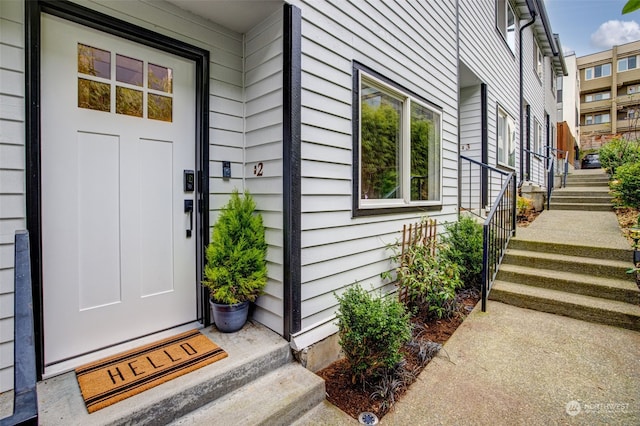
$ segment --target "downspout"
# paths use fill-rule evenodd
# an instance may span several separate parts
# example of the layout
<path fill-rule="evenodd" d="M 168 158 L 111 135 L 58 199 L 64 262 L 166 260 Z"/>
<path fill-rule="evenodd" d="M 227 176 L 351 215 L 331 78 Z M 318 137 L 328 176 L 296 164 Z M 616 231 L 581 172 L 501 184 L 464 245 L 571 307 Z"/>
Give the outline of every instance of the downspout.
<path fill-rule="evenodd" d="M 520 181 L 518 185 L 519 187 L 523 180 L 524 164 L 524 141 L 523 120 L 524 122 L 523 111 L 524 90 L 523 81 L 523 48 L 522 44 L 523 38 L 523 31 L 535 22 L 537 15 L 536 11 L 530 7 L 529 9 L 532 17 L 530 21 L 520 28 L 519 33 L 519 57 L 520 55 L 519 73 L 520 83 L 519 94 L 520 108 L 519 106 L 520 114 L 520 172 L 519 177 Z"/>

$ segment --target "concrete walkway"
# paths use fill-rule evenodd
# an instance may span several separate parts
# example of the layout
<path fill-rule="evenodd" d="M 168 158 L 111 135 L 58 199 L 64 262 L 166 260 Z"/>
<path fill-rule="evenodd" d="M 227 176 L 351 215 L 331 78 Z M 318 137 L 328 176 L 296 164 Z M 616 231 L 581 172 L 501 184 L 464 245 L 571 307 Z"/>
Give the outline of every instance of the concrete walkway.
<path fill-rule="evenodd" d="M 640 425 L 640 333 L 525 309 L 489 301 L 487 313 L 482 313 L 478 306 L 448 341 L 438 357 L 429 364 L 392 412 L 383 418 L 382 425 L 544 425 L 567 424 L 594 425 L 599 424 L 622 425 Z"/>

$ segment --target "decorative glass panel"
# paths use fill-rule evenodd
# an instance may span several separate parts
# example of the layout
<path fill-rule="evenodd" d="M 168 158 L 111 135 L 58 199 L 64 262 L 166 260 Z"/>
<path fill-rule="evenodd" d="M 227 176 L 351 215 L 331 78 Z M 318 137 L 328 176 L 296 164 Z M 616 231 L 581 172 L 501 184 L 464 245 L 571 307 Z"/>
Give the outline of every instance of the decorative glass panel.
<path fill-rule="evenodd" d="M 162 91 L 168 93 L 172 93 L 172 69 L 152 64 L 148 64 L 148 88 L 155 90 Z"/>
<path fill-rule="evenodd" d="M 148 118 L 153 119 L 170 122 L 172 121 L 172 98 L 164 96 L 157 95 L 150 93 L 148 95 Z"/>
<path fill-rule="evenodd" d="M 79 78 L 78 81 L 78 107 L 109 112 L 110 110 L 110 88 L 110 84 Z"/>
<path fill-rule="evenodd" d="M 361 91 L 361 199 L 397 199 L 403 196 L 401 183 L 402 143 L 400 134 L 403 102 L 396 98 L 363 81 Z"/>
<path fill-rule="evenodd" d="M 439 198 L 439 158 L 440 152 L 439 145 L 439 115 L 433 111 L 419 104 L 412 102 L 411 107 L 411 201 L 430 200 L 435 200 Z"/>
<path fill-rule="evenodd" d="M 143 61 L 116 54 L 116 80 L 120 82 L 126 83 L 142 87 L 143 85 Z"/>
<path fill-rule="evenodd" d="M 138 117 L 143 117 L 143 92 L 136 90 L 118 86 L 116 88 L 116 113 Z"/>
<path fill-rule="evenodd" d="M 111 56 L 109 51 L 99 49 L 78 43 L 78 72 L 89 75 L 109 79 L 110 77 L 110 64 Z"/>

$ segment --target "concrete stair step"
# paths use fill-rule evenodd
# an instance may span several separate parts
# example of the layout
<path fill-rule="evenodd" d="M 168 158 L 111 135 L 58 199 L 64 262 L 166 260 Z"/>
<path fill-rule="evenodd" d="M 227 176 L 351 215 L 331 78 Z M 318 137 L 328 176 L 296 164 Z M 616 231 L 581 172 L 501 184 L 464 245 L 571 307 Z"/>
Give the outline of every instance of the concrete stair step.
<path fill-rule="evenodd" d="M 589 193 L 582 195 L 576 196 L 572 196 L 561 193 L 554 192 L 551 198 L 551 203 L 569 203 L 573 204 L 574 203 L 581 204 L 585 203 L 590 204 L 606 204 L 611 205 L 612 196 L 608 195 L 601 195 Z"/>
<path fill-rule="evenodd" d="M 566 316 L 582 320 L 640 331 L 640 306 L 632 304 L 554 290 L 502 281 L 495 281 L 489 295 L 489 299 L 516 306 Z"/>
<path fill-rule="evenodd" d="M 59 375 L 38 383 L 38 395 L 40 423 L 47 425 L 106 425 L 123 424 L 150 425 L 167 424 L 215 400 L 223 397 L 271 372 L 294 363 L 289 343 L 280 336 L 263 326 L 250 321 L 239 332 L 226 334 L 219 332 L 212 327 L 200 330 L 228 353 L 228 357 L 128 398 L 88 415 L 74 372 Z M 271 394 L 274 399 L 278 399 L 277 394 Z"/>
<path fill-rule="evenodd" d="M 360 424 L 358 420 L 354 419 L 326 400 L 326 399 L 318 405 L 306 413 L 292 424 L 292 426 L 307 426 L 330 425 L 358 425 Z"/>
<path fill-rule="evenodd" d="M 610 180 L 608 174 L 604 173 L 595 174 L 589 175 L 578 175 L 570 173 L 567 176 L 567 180 L 578 181 L 606 181 Z"/>
<path fill-rule="evenodd" d="M 612 205 L 609 203 L 574 203 L 554 202 L 552 198 L 550 205 L 550 209 L 565 210 L 571 210 L 594 211 L 609 211 L 613 209 Z"/>
<path fill-rule="evenodd" d="M 608 180 L 601 180 L 603 181 L 597 180 L 573 180 L 567 179 L 566 184 L 567 187 L 581 186 L 600 187 L 609 187 L 609 184 Z"/>
<path fill-rule="evenodd" d="M 574 186 L 576 187 L 567 188 L 569 187 L 557 189 L 553 190 L 553 195 L 558 195 L 576 197 L 586 196 L 603 197 L 611 197 L 610 191 L 608 187 L 582 187 Z"/>
<path fill-rule="evenodd" d="M 617 261 L 626 262 L 631 266 L 632 252 L 630 249 L 618 249 L 606 247 L 597 247 L 573 244 L 545 242 L 522 239 L 518 237 L 513 237 L 509 243 L 509 249 L 559 254 L 573 256 L 600 259 L 619 260 Z"/>
<path fill-rule="evenodd" d="M 202 407 L 176 420 L 169 424 L 174 426 L 185 425 L 211 425 L 215 424 L 224 425 L 288 425 L 297 420 L 307 412 L 323 402 L 325 398 L 325 390 L 324 381 L 318 376 L 296 363 L 290 363 L 256 380 L 249 383 L 233 392 Z"/>
<path fill-rule="evenodd" d="M 575 273 L 552 270 L 539 269 L 523 266 L 504 264 L 500 267 L 496 280 L 518 283 L 555 290 L 619 301 L 634 304 L 640 303 L 640 290 L 635 283 L 629 280 L 620 280 Z"/>
<path fill-rule="evenodd" d="M 526 251 L 508 248 L 502 263 L 507 264 L 523 266 L 532 268 L 591 275 L 599 277 L 611 278 L 628 281 L 634 280 L 634 276 L 625 272 L 631 267 L 630 261 L 623 261 L 606 259 L 588 258 L 563 254 Z"/>

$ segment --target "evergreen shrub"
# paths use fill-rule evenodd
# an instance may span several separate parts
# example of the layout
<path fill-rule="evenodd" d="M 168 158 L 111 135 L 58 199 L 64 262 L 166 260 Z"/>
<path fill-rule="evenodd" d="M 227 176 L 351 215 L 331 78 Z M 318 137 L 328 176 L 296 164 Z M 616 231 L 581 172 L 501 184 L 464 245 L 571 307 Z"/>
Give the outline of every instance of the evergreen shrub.
<path fill-rule="evenodd" d="M 368 379 L 379 376 L 387 369 L 393 368 L 402 358 L 400 351 L 401 347 L 411 339 L 411 330 L 410 315 L 405 310 L 404 306 L 393 296 L 374 295 L 364 290 L 361 286 L 356 284 L 345 291 L 342 296 L 336 296 L 339 302 L 339 310 L 337 314 L 339 333 L 339 342 L 345 355 L 351 373 L 352 383 L 358 382 L 363 384 Z"/>
<path fill-rule="evenodd" d="M 247 301 L 253 302 L 262 293 L 267 281 L 266 253 L 267 247 L 262 216 L 256 213 L 256 206 L 255 202 L 249 193 L 245 192 L 242 198 L 236 189 L 232 194 L 228 204 L 223 208 L 219 217 L 213 228 L 211 241 L 206 250 L 207 263 L 204 270 L 204 277 L 203 285 L 209 288 L 211 296 L 214 302 L 222 304 L 235 304 Z"/>

